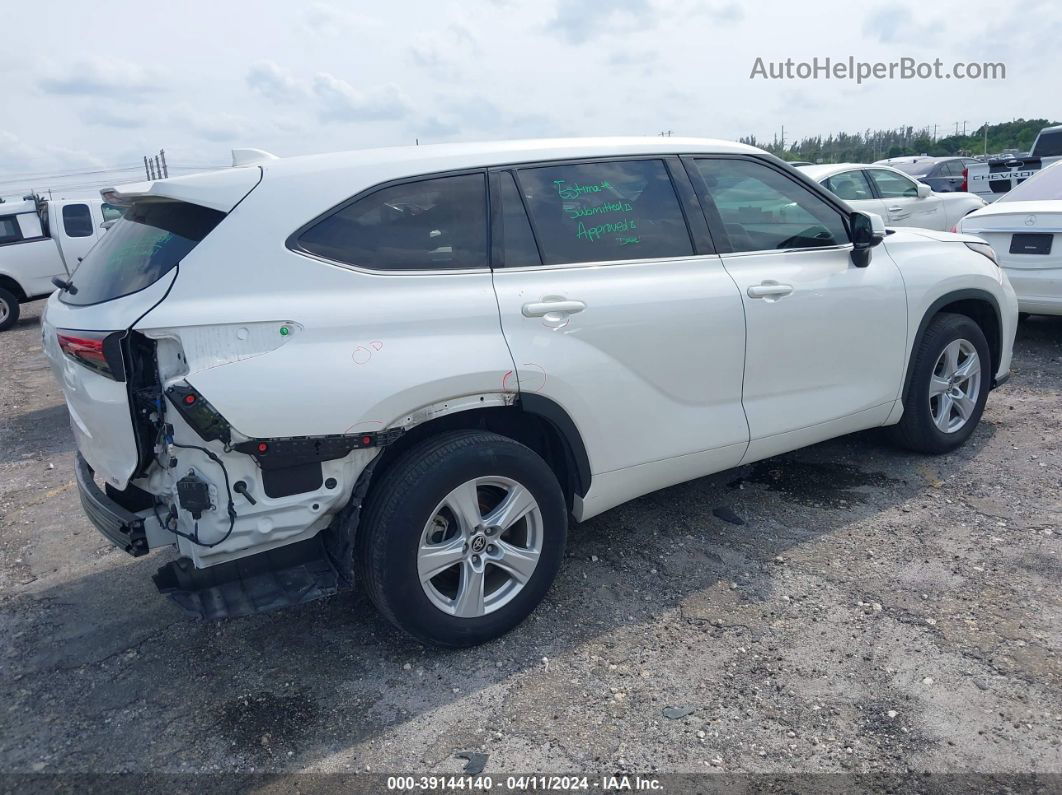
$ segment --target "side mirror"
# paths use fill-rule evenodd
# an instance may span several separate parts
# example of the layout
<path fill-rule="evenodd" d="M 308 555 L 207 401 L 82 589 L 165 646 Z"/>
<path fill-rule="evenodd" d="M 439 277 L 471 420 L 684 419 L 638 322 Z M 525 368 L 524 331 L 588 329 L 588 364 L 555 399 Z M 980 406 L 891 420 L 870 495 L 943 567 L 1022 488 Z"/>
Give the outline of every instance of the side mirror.
<path fill-rule="evenodd" d="M 917 197 L 921 199 L 922 198 L 928 198 L 932 195 L 933 191 L 931 187 L 923 183 L 917 183 Z"/>
<path fill-rule="evenodd" d="M 883 219 L 878 214 L 855 211 L 849 217 L 853 249 L 851 253 L 852 262 L 856 267 L 865 268 L 870 264 L 872 248 L 882 242 L 886 233 Z"/>

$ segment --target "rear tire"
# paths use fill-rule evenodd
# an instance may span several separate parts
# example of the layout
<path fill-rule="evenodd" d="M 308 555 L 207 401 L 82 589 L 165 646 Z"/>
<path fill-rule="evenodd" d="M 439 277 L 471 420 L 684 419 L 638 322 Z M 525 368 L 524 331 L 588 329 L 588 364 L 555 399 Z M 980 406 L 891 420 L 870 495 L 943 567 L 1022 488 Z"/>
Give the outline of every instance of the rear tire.
<path fill-rule="evenodd" d="M 902 447 L 919 452 L 934 454 L 950 452 L 963 444 L 974 431 L 981 417 L 992 381 L 990 352 L 986 338 L 978 325 L 967 316 L 942 312 L 931 321 L 912 356 L 912 370 L 911 381 L 901 421 L 890 429 L 893 440 Z"/>
<path fill-rule="evenodd" d="M 556 476 L 542 458 L 521 443 L 496 434 L 478 431 L 454 431 L 430 438 L 403 452 L 368 494 L 364 517 L 357 534 L 355 554 L 359 577 L 373 603 L 393 624 L 424 643 L 463 648 L 501 636 L 525 619 L 543 599 L 561 565 L 567 530 L 567 506 Z"/>
<path fill-rule="evenodd" d="M 6 330 L 12 327 L 18 321 L 20 314 L 20 305 L 16 296 L 4 288 L 0 288 L 0 331 Z"/>

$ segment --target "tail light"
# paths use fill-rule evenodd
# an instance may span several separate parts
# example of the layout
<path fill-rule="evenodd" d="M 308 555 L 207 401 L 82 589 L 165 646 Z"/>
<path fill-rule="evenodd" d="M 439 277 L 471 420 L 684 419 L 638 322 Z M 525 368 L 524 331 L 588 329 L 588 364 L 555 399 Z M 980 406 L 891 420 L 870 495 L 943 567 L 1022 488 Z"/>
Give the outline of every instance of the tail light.
<path fill-rule="evenodd" d="M 124 366 L 119 343 L 125 332 L 100 332 L 57 329 L 57 340 L 59 347 L 65 355 L 82 365 L 106 377 L 116 381 L 125 381 Z"/>
<path fill-rule="evenodd" d="M 962 181 L 960 187 L 961 192 L 968 192 L 968 168 L 963 168 L 962 173 Z"/>

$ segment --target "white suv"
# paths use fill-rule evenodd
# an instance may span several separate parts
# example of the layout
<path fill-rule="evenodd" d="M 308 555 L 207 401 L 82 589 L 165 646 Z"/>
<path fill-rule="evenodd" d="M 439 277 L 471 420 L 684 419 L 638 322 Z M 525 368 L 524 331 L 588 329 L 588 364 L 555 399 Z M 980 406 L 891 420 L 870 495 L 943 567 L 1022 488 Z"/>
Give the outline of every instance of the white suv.
<path fill-rule="evenodd" d="M 85 510 L 104 535 L 134 556 L 174 544 L 181 555 L 154 575 L 158 588 L 191 613 L 212 619 L 300 603 L 361 583 L 386 617 L 422 641 L 455 646 L 481 642 L 513 628 L 541 601 L 560 566 L 570 515 L 580 521 L 647 492 L 862 429 L 891 425 L 902 444 L 927 452 L 951 451 L 974 432 L 990 390 L 1008 375 L 1017 312 L 1014 294 L 988 246 L 975 238 L 921 230 L 886 232 L 879 217 L 856 212 L 807 177 L 756 148 L 711 140 L 647 138 L 538 141 L 385 149 L 286 159 L 265 155 L 223 172 L 132 185 L 104 192 L 129 208 L 46 307 L 43 342 L 65 393 L 78 446 L 77 477 Z"/>

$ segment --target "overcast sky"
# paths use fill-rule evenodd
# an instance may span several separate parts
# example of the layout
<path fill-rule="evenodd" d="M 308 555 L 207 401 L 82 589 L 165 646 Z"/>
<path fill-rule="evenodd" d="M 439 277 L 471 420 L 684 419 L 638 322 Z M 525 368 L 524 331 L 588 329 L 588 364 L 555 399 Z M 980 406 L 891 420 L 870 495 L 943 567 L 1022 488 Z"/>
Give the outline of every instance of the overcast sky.
<path fill-rule="evenodd" d="M 385 145 L 540 136 L 674 133 L 732 139 L 751 133 L 767 141 L 785 125 L 786 138 L 872 128 L 937 125 L 941 132 L 1019 117 L 1062 117 L 1062 3 L 1033 0 L 1008 9 L 994 0 L 887 1 L 807 0 L 800 2 L 665 0 L 506 0 L 350 2 L 292 2 L 288 0 L 187 0 L 171 3 L 6 0 L 0 31 L 0 196 L 43 184 L 80 186 L 134 171 L 144 154 L 165 148 L 172 167 L 225 165 L 232 147 L 255 147 L 286 155 Z M 1004 61 L 1008 71 L 1004 81 L 881 81 L 859 84 L 834 80 L 750 80 L 756 56 L 772 61 L 819 58 L 881 60 Z M 50 175 L 114 167 L 131 171 L 57 179 Z"/>

